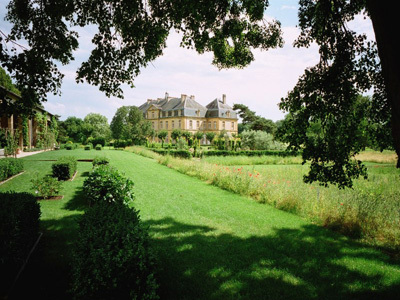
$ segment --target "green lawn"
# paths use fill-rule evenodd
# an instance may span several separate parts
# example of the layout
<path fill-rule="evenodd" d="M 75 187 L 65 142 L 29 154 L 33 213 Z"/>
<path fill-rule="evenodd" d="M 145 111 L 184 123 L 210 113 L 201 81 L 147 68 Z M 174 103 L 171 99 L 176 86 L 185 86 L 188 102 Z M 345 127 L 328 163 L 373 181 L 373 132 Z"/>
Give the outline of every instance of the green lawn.
<path fill-rule="evenodd" d="M 27 172 L 1 186 L 0 190 L 14 189 L 20 191 L 29 189 L 29 178 L 36 170 L 43 174 L 50 171 L 51 162 L 38 161 L 42 159 L 55 159 L 60 156 L 75 154 L 79 159 L 92 158 L 99 154 L 108 156 L 112 164 L 134 181 L 136 197 L 134 206 L 138 208 L 143 221 L 149 228 L 153 242 L 158 254 L 160 267 L 159 278 L 161 299 L 397 299 L 400 286 L 400 264 L 384 254 L 372 248 L 363 246 L 340 235 L 314 225 L 299 217 L 218 188 L 159 164 L 155 161 L 125 151 L 105 150 L 100 152 L 79 150 L 68 151 L 62 150 L 30 156 L 24 159 Z M 29 297 L 37 296 L 42 299 L 68 299 L 67 289 L 70 251 L 76 232 L 76 217 L 82 213 L 85 206 L 81 188 L 84 179 L 91 166 L 89 162 L 79 162 L 78 175 L 72 182 L 66 182 L 63 201 L 41 201 L 43 238 L 17 289 L 17 297 L 24 291 L 29 291 Z"/>

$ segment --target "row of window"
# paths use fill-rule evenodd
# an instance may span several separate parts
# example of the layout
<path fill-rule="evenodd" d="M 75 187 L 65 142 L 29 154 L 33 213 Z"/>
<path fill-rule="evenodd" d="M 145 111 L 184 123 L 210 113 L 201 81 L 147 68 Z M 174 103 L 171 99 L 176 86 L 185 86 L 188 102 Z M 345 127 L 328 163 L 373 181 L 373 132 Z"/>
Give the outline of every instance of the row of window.
<path fill-rule="evenodd" d="M 164 111 L 160 112 L 160 113 L 159 117 L 157 113 L 157 116 L 155 111 L 151 111 L 151 117 L 152 119 L 162 117 L 182 116 L 183 116 L 183 110 L 176 110 L 174 111 Z M 197 110 L 196 113 L 197 116 L 200 116 L 200 110 Z M 227 111 L 226 114 L 227 117 L 230 117 L 230 111 Z M 148 116 L 150 119 L 150 113 L 149 111 Z"/>
<path fill-rule="evenodd" d="M 204 122 L 200 123 L 200 121 L 196 121 L 196 129 L 207 129 L 206 126 L 206 122 Z M 175 129 L 176 128 L 181 129 L 182 127 L 181 120 L 178 120 L 178 124 L 176 125 L 179 127 L 175 127 L 175 121 L 171 121 L 171 129 Z M 208 129 L 217 129 L 217 122 L 215 121 L 212 123 L 210 120 L 208 123 Z M 189 128 L 187 129 L 194 129 L 193 125 L 194 121 L 193 120 L 189 120 Z M 163 121 L 160 121 L 159 129 L 163 129 L 164 123 Z M 169 129 L 169 121 L 165 121 L 165 129 Z M 222 120 L 222 129 L 226 129 L 226 122 Z M 231 130 L 235 130 L 235 123 L 231 121 Z M 155 122 L 152 122 L 152 126 L 154 130 L 155 128 Z"/>

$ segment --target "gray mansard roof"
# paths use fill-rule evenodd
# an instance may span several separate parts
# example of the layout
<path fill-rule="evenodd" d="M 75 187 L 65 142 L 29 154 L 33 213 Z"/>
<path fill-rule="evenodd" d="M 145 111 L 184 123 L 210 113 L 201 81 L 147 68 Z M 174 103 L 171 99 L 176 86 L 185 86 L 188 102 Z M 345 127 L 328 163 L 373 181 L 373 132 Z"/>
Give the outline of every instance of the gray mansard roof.
<path fill-rule="evenodd" d="M 166 113 L 165 117 L 174 116 L 173 112 L 170 116 L 167 112 L 181 111 L 181 116 L 196 117 L 209 117 L 230 118 L 237 119 L 237 115 L 235 111 L 228 105 L 223 103 L 221 100 L 217 99 L 214 100 L 205 107 L 195 101 L 193 96 L 187 97 L 183 95 L 179 98 L 173 97 L 168 97 L 167 94 L 165 98 L 159 98 L 156 100 L 149 100 L 140 106 L 139 105 L 139 109 L 145 114 L 148 109 L 153 106 L 162 111 Z"/>

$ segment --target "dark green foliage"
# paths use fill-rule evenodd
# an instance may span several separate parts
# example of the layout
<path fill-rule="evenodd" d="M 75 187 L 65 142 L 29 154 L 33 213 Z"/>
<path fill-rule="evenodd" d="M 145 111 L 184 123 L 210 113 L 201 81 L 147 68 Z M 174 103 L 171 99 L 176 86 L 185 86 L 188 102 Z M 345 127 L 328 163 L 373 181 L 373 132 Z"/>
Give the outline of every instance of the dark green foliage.
<path fill-rule="evenodd" d="M 276 130 L 276 125 L 272 120 L 259 116 L 257 116 L 255 112 L 250 110 L 246 105 L 242 104 L 234 104 L 233 109 L 237 111 L 239 116 L 242 120 L 242 125 L 247 126 L 244 128 L 239 133 L 244 130 L 253 130 L 264 131 L 268 133 L 274 134 Z"/>
<path fill-rule="evenodd" d="M 23 161 L 19 159 L 13 158 L 3 158 L 5 159 L 0 159 L 0 181 L 2 181 L 6 179 L 23 171 Z"/>
<path fill-rule="evenodd" d="M 94 146 L 90 143 L 84 146 L 84 150 L 91 150 L 93 147 Z"/>
<path fill-rule="evenodd" d="M 9 280 L 15 276 L 18 269 L 26 258 L 30 250 L 33 246 L 38 237 L 40 212 L 40 207 L 35 198 L 32 194 L 28 193 L 5 192 L 0 194 L 0 278 L 4 284 L 4 279 Z"/>
<path fill-rule="evenodd" d="M 202 152 L 203 156 L 251 156 L 279 156 L 284 157 L 295 156 L 296 154 L 292 152 L 285 151 L 263 150 L 243 150 L 239 151 L 217 150 L 209 150 Z"/>
<path fill-rule="evenodd" d="M 32 187 L 34 191 L 38 196 L 44 198 L 42 199 L 47 199 L 53 196 L 56 196 L 60 194 L 62 182 L 57 179 L 57 178 L 50 176 L 52 175 L 47 175 L 41 178 L 32 179 L 31 181 L 32 183 Z"/>
<path fill-rule="evenodd" d="M 104 147 L 106 143 L 106 141 L 104 137 L 95 137 L 97 138 L 93 138 L 89 140 L 92 144 L 97 146 L 98 145 L 102 145 L 100 146 Z"/>
<path fill-rule="evenodd" d="M 334 184 L 340 188 L 352 186 L 352 179 L 360 177 L 367 178 L 366 168 L 358 161 L 354 160 L 354 156 L 364 149 L 365 145 L 362 140 L 365 127 L 364 121 L 367 111 L 359 108 L 359 95 L 369 91 L 373 92 L 372 103 L 379 103 L 374 111 L 375 116 L 386 130 L 390 130 L 390 108 L 386 97 L 377 50 L 375 43 L 367 40 L 366 34 L 358 34 L 348 28 L 347 23 L 365 8 L 365 1 L 318 1 L 300 0 L 299 23 L 301 33 L 294 45 L 298 47 L 309 47 L 311 43 L 316 43 L 319 47 L 320 60 L 316 66 L 307 69 L 296 85 L 280 103 L 280 108 L 292 114 L 287 120 L 286 127 L 290 128 L 285 134 L 290 149 L 295 151 L 303 149 L 303 161 L 311 161 L 310 173 L 304 177 L 306 183 L 317 181 L 323 185 Z M 309 132 L 316 125 L 320 126 L 318 132 Z M 384 117 L 380 118 L 380 111 L 385 111 Z"/>
<path fill-rule="evenodd" d="M 188 158 L 192 158 L 192 154 L 190 151 L 186 150 L 165 149 L 162 149 L 152 148 L 151 150 L 159 154 L 164 155 L 170 155 L 176 157 L 185 158 L 190 159 Z"/>
<path fill-rule="evenodd" d="M 77 162 L 75 157 L 71 157 L 65 156 L 67 157 L 62 157 L 58 159 L 55 163 L 52 164 L 52 171 L 53 177 L 59 178 L 57 179 L 59 180 L 67 180 L 72 178 L 77 169 Z"/>
<path fill-rule="evenodd" d="M 102 157 L 98 156 L 94 158 L 92 163 L 94 168 L 95 167 L 101 165 L 105 165 L 109 164 L 109 159 L 106 157 Z"/>
<path fill-rule="evenodd" d="M 97 144 L 95 147 L 96 150 L 102 150 L 102 145 L 101 144 Z"/>
<path fill-rule="evenodd" d="M 115 169 L 108 165 L 102 164 L 95 168 L 84 182 L 83 188 L 90 206 L 91 205 L 104 202 L 109 203 L 127 204 L 134 200 L 134 193 L 132 190 L 134 184 L 131 180 L 125 177 Z"/>
<path fill-rule="evenodd" d="M 74 252 L 72 279 L 72 291 L 76 299 L 158 299 L 157 292 L 157 284 L 155 278 L 155 259 L 150 247 L 148 233 L 141 223 L 137 211 L 124 205 L 108 205 L 104 203 L 100 203 L 87 210 L 80 220 L 79 225 L 79 232 Z"/>
<path fill-rule="evenodd" d="M 113 144 L 114 148 L 126 148 L 124 147 L 128 146 L 128 142 L 125 140 L 115 140 Z"/>

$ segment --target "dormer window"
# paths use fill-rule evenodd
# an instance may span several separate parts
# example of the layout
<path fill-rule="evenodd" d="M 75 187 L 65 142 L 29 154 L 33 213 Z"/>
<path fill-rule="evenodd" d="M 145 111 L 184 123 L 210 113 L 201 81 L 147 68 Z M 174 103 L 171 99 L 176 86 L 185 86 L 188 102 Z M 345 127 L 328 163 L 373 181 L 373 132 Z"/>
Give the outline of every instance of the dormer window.
<path fill-rule="evenodd" d="M 230 111 L 227 111 L 226 114 L 227 117 L 230 117 Z"/>
<path fill-rule="evenodd" d="M 200 116 L 200 110 L 197 110 L 196 113 L 197 116 Z"/>

